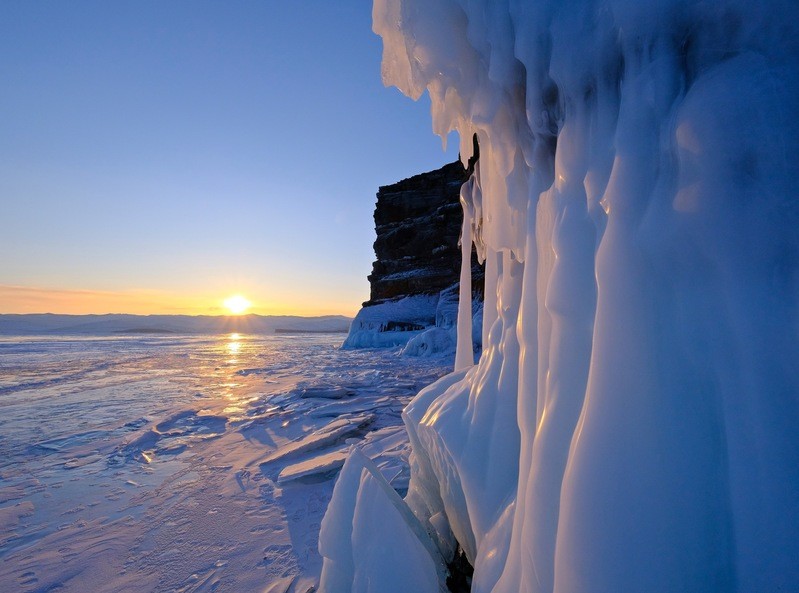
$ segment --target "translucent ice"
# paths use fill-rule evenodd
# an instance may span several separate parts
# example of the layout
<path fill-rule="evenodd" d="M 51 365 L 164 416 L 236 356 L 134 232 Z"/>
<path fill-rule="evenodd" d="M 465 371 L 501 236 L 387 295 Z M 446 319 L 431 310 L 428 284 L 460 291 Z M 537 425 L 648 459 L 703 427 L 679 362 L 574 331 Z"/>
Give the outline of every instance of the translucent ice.
<path fill-rule="evenodd" d="M 441 585 L 444 572 L 443 561 L 425 531 L 403 501 L 391 487 L 374 464 L 354 447 L 342 470 L 335 487 L 329 509 L 322 523 L 319 540 L 319 548 L 324 557 L 319 593 L 339 593 L 345 591 L 361 593 L 405 593 L 409 591 L 447 591 Z"/>
<path fill-rule="evenodd" d="M 799 6 L 795 1 L 573 0 L 374 0 L 374 29 L 383 39 L 383 79 L 414 98 L 429 92 L 435 133 L 460 132 L 463 162 L 471 155 L 473 134 L 480 140 L 479 166 L 471 183 L 480 185 L 479 210 L 465 203 L 474 241 L 486 265 L 483 353 L 478 365 L 470 368 L 460 356 L 459 372 L 424 390 L 404 414 L 414 450 L 408 504 L 445 556 L 455 537 L 475 567 L 473 592 L 552 593 L 799 590 L 799 224 Z"/>

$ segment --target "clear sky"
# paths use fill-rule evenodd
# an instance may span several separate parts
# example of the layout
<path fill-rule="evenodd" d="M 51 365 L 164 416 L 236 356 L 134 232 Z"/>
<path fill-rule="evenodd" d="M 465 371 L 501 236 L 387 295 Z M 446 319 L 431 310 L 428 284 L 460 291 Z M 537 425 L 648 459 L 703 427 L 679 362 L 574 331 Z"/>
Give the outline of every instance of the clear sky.
<path fill-rule="evenodd" d="M 457 158 L 457 140 L 452 136 L 446 154 L 431 130 L 427 97 L 416 103 L 381 84 L 380 73 L 381 40 L 371 32 L 370 0 L 136 1 L 119 2 L 3 0 L 0 9 L 0 313 L 225 313 L 220 301 L 237 292 L 250 298 L 255 313 L 354 314 L 367 295 L 374 234 L 372 215 L 377 187 L 438 167 Z"/>

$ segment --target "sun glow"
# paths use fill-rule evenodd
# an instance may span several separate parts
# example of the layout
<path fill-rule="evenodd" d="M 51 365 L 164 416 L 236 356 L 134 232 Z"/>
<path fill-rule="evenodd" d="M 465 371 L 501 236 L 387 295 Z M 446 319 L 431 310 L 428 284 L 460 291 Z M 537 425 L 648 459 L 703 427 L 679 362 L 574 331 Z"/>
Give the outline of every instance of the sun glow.
<path fill-rule="evenodd" d="M 229 310 L 232 315 L 240 315 L 247 311 L 251 306 L 251 302 L 240 294 L 236 294 L 224 300 L 223 305 Z"/>

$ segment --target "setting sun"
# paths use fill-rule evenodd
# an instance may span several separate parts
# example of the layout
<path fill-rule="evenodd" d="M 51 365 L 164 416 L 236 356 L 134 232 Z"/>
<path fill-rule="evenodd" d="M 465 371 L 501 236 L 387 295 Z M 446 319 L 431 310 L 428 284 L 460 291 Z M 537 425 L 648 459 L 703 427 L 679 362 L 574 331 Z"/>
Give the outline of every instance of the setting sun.
<path fill-rule="evenodd" d="M 226 308 L 234 315 L 240 315 L 247 311 L 251 306 L 251 302 L 241 295 L 237 294 L 226 299 L 223 303 Z"/>

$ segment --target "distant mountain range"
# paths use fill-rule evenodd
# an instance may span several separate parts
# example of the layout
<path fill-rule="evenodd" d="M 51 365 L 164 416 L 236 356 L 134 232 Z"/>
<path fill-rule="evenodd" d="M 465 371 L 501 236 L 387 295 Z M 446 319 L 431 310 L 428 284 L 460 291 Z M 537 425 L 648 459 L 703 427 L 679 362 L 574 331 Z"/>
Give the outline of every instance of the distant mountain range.
<path fill-rule="evenodd" d="M 234 332 L 258 334 L 318 332 L 347 332 L 352 318 L 338 315 L 313 317 L 245 315 L 237 316 L 140 315 L 118 314 L 92 315 L 27 314 L 0 314 L 0 335 L 78 334 L 83 335 L 136 334 L 217 334 Z"/>

